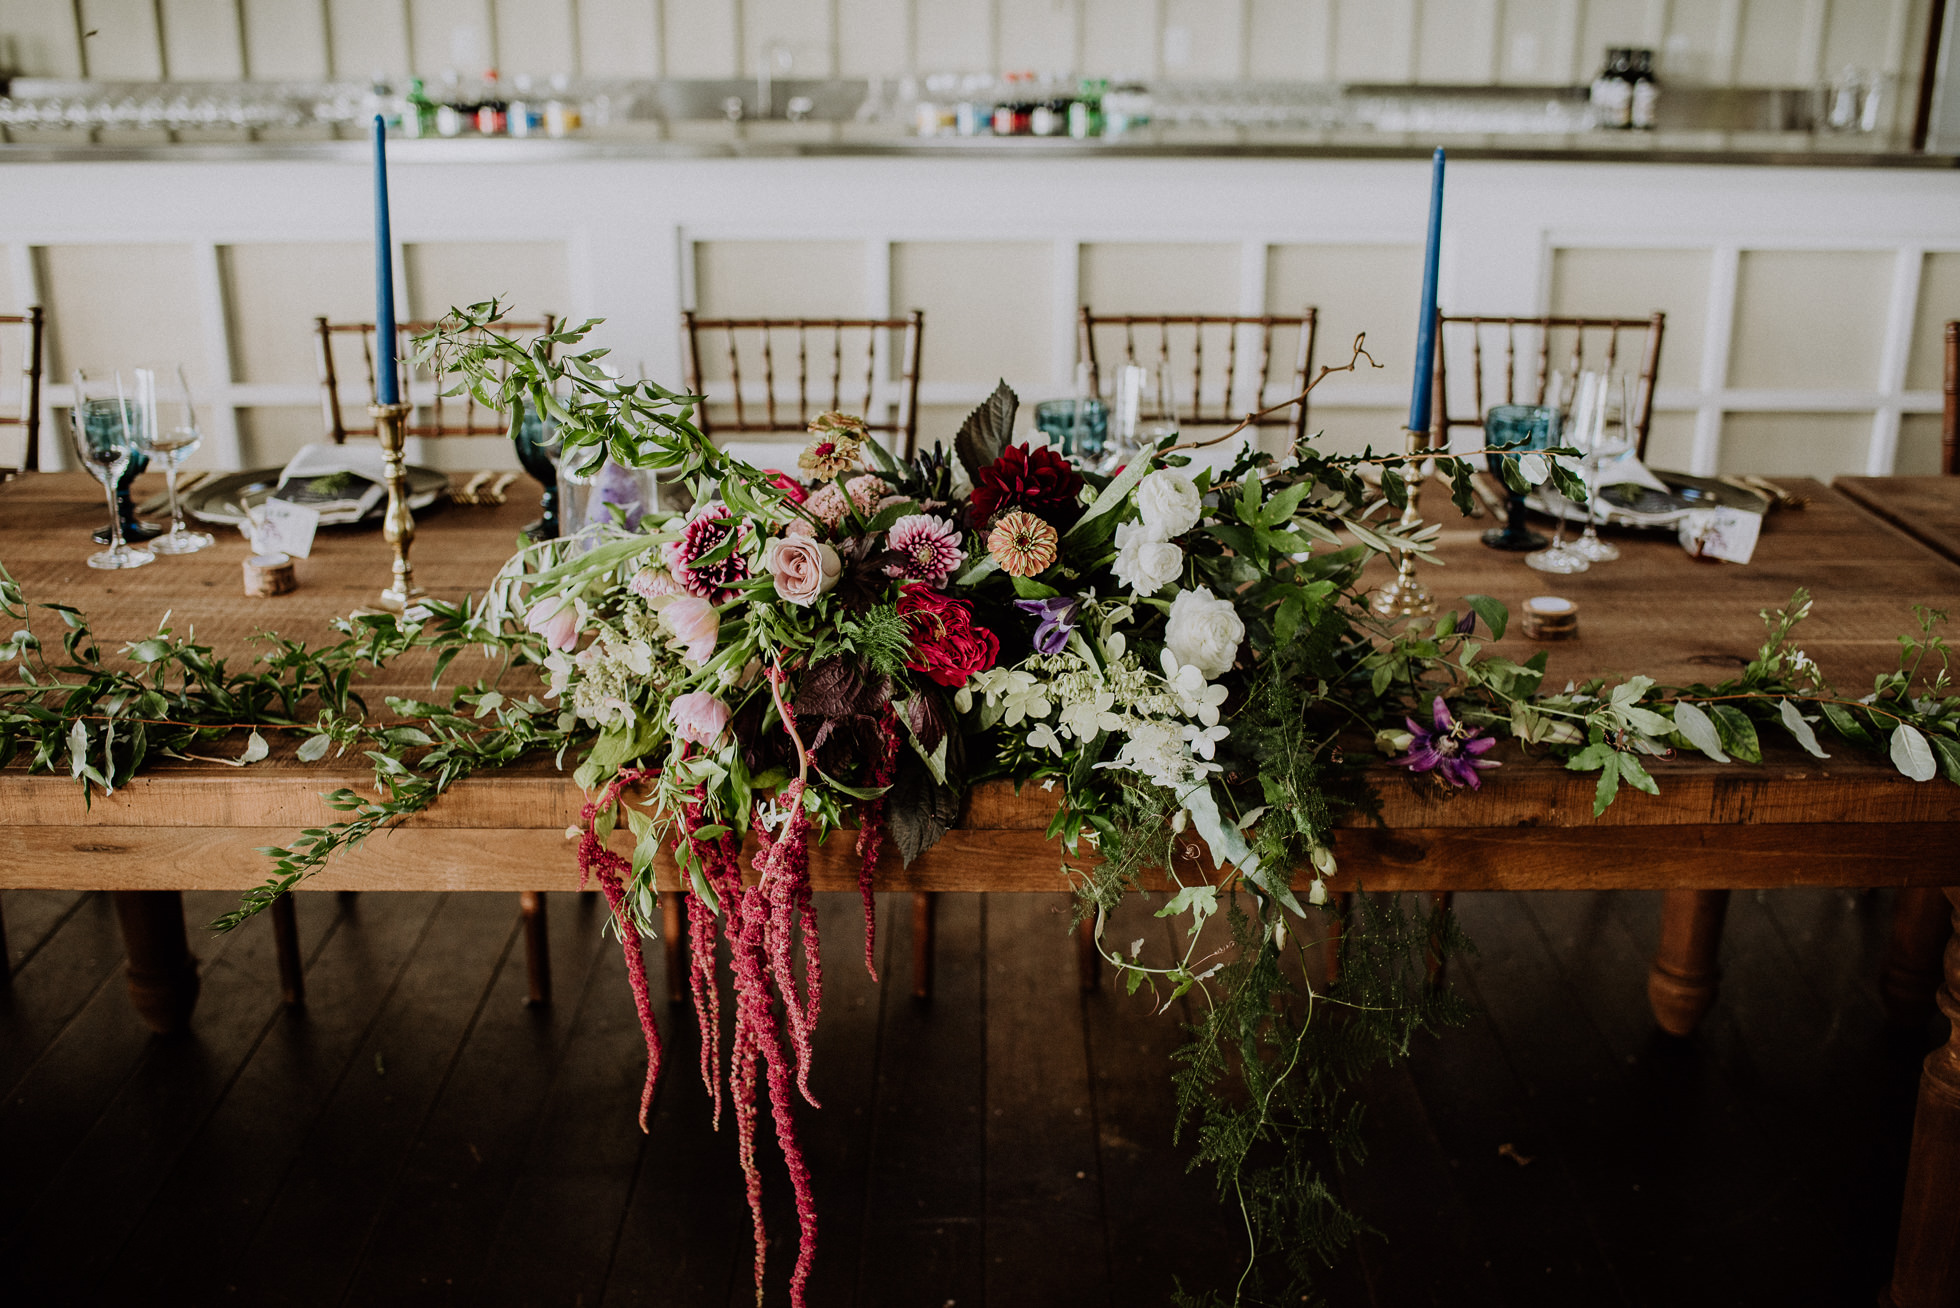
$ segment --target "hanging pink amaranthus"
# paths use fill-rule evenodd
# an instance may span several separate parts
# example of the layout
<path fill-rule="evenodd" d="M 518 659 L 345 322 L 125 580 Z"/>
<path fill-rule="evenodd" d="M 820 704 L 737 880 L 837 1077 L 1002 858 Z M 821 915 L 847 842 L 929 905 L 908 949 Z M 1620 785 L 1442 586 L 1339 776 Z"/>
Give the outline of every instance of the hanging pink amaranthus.
<path fill-rule="evenodd" d="M 629 769 L 614 777 L 582 811 L 578 855 L 582 886 L 588 878 L 597 876 L 619 930 L 633 994 L 649 1057 L 638 1119 L 644 1133 L 647 1121 L 661 1065 L 661 1041 L 654 1015 L 637 927 L 625 902 L 625 882 L 632 870 L 628 860 L 604 845 L 597 832 L 597 816 L 617 803 L 622 790 L 653 775 L 649 769 Z"/>
<path fill-rule="evenodd" d="M 855 849 L 860 861 L 858 881 L 865 919 L 864 943 L 866 968 L 873 981 L 879 980 L 875 964 L 875 874 L 885 836 L 886 803 L 882 795 L 864 803 L 860 811 L 860 829 Z M 880 749 L 866 784 L 881 790 L 891 786 L 899 742 L 895 718 L 888 706 L 878 725 Z"/>

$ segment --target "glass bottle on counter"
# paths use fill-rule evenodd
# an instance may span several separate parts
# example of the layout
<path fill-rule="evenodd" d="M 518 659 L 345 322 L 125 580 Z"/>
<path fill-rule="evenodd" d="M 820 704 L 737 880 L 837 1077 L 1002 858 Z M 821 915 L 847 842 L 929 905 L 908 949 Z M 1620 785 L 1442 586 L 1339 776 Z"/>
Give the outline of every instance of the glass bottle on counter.
<path fill-rule="evenodd" d="M 428 137 L 436 134 L 436 119 L 437 105 L 427 96 L 423 80 L 418 77 L 410 80 L 409 90 L 403 102 L 401 114 L 401 125 L 404 136 L 415 138 Z"/>
<path fill-rule="evenodd" d="M 444 73 L 444 84 L 441 102 L 437 104 L 434 115 L 434 124 L 437 135 L 447 138 L 460 137 L 474 121 L 475 105 L 467 102 L 461 87 L 460 74 L 453 70 Z"/>
<path fill-rule="evenodd" d="M 1080 85 L 1080 95 L 1069 105 L 1068 122 L 1069 135 L 1077 140 L 1103 136 L 1105 123 L 1102 101 L 1109 84 L 1105 79 L 1084 79 Z"/>
<path fill-rule="evenodd" d="M 1632 94 L 1631 69 L 1631 49 L 1616 48 L 1608 50 L 1606 63 L 1590 87 L 1590 102 L 1595 112 L 1597 124 L 1604 128 L 1623 129 L 1631 125 Z"/>
<path fill-rule="evenodd" d="M 474 119 L 477 132 L 483 135 L 501 135 L 505 133 L 508 121 L 508 104 L 501 95 L 497 70 L 491 69 L 484 73 L 482 88 L 482 97 L 476 106 Z"/>
<path fill-rule="evenodd" d="M 552 96 L 545 104 L 543 114 L 543 127 L 546 136 L 556 139 L 565 137 L 582 126 L 582 112 L 579 102 L 569 95 L 570 80 L 568 75 L 560 73 L 551 78 Z"/>
<path fill-rule="evenodd" d="M 1656 124 L 1659 88 L 1653 69 L 1653 51 L 1641 49 L 1633 51 L 1630 74 L 1629 126 L 1636 130 L 1653 130 Z"/>

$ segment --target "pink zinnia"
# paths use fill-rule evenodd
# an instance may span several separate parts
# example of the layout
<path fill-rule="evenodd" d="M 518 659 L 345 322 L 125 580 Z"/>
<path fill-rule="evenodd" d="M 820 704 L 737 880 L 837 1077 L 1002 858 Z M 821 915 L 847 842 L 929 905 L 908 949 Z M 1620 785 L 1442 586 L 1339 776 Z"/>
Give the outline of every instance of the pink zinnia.
<path fill-rule="evenodd" d="M 964 560 L 958 528 L 944 519 L 924 514 L 913 514 L 898 519 L 889 530 L 887 541 L 888 550 L 903 557 L 886 565 L 887 576 L 926 582 L 934 586 L 943 585 Z"/>
<path fill-rule="evenodd" d="M 750 569 L 739 543 L 722 558 L 708 563 L 695 563 L 720 548 L 731 532 L 743 539 L 749 535 L 748 523 L 732 519 L 730 509 L 724 504 L 714 504 L 683 525 L 681 539 L 663 545 L 662 553 L 669 571 L 684 591 L 720 604 L 736 595 L 735 585 L 750 578 Z"/>

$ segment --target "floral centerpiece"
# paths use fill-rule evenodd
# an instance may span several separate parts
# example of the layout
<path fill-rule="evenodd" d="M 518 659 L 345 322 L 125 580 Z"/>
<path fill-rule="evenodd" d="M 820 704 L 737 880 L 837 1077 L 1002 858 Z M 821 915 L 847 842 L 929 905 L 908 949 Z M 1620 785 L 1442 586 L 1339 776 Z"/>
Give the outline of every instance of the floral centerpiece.
<path fill-rule="evenodd" d="M 1843 699 L 1791 641 L 1808 599 L 1775 616 L 1759 658 L 1723 687 L 1661 688 L 1648 678 L 1547 689 L 1543 654 L 1520 664 L 1485 647 L 1506 628 L 1503 606 L 1474 595 L 1461 615 L 1389 621 L 1370 612 L 1362 570 L 1377 554 L 1427 555 L 1438 528 L 1407 522 L 1415 456 L 1244 451 L 1218 469 L 1192 463 L 1196 445 L 1171 436 L 1107 476 L 1013 436 L 1017 399 L 1004 382 L 943 448 L 896 460 L 850 414 L 821 414 L 788 467 L 758 470 L 724 455 L 691 422 L 699 399 L 615 376 L 572 328 L 525 347 L 488 331 L 496 303 L 462 309 L 422 352 L 489 406 L 547 416 L 569 467 L 591 476 L 610 464 L 658 470 L 677 505 L 519 551 L 481 602 L 350 621 L 345 645 L 313 654 L 286 643 L 268 673 L 237 674 L 167 631 L 127 651 L 142 667 L 125 675 L 82 657 L 86 687 L 45 676 L 0 712 L 0 746 L 104 787 L 119 784 L 155 746 L 178 750 L 237 723 L 240 688 L 254 688 L 268 725 L 308 732 L 301 758 L 359 747 L 373 756 L 383 798 L 332 797 L 351 816 L 276 852 L 276 874 L 223 924 L 244 920 L 342 848 L 425 806 L 461 777 L 545 750 L 578 751 L 576 778 L 590 797 L 573 831 L 580 868 L 603 888 L 617 923 L 648 1047 L 642 1121 L 662 1065 L 640 943 L 658 921 L 655 865 L 670 855 L 686 889 L 692 992 L 716 1123 L 729 1107 L 755 1225 L 758 1297 L 766 1250 L 756 1129 L 765 1099 L 796 1201 L 800 1234 L 790 1299 L 801 1305 L 816 1249 L 816 1214 L 795 1128 L 823 994 L 809 871 L 812 848 L 826 839 L 854 841 L 872 968 L 875 871 L 887 843 L 909 865 L 949 830 L 971 783 L 1001 777 L 1058 792 L 1052 827 L 1103 956 L 1130 989 L 1204 1000 L 1176 1075 L 1179 1107 L 1252 1238 L 1236 1296 L 1298 1295 L 1315 1267 L 1361 1229 L 1325 1185 L 1326 1158 L 1358 1158 L 1356 1078 L 1455 1010 L 1428 966 L 1459 942 L 1446 911 L 1423 917 L 1388 899 L 1330 897 L 1331 830 L 1346 812 L 1371 808 L 1368 766 L 1398 765 L 1448 788 L 1496 785 L 1500 736 L 1597 774 L 1601 810 L 1624 784 L 1654 791 L 1649 764 L 1677 749 L 1759 761 L 1759 724 L 1822 754 L 1813 722 L 1854 744 L 1885 748 L 1907 776 L 1960 780 L 1960 700 L 1951 697 L 1933 614 L 1869 697 Z M 349 695 L 350 668 L 433 647 L 440 668 L 472 645 L 501 655 L 499 672 L 438 702 L 391 701 L 389 719 L 371 721 Z M 1110 909 L 1160 869 L 1171 885 L 1160 912 L 1189 925 L 1174 957 L 1103 939 Z M 117 736 L 48 707 L 83 693 L 177 723 L 177 736 Z M 1584 494 L 1557 453 L 1501 466 Z M 1440 455 L 1435 466 L 1467 505 L 1469 462 Z M 716 979 L 724 956 L 735 980 L 727 1040 Z M 1339 968 L 1316 957 L 1338 917 Z M 0 654 L 24 658 L 40 644 L 24 630 Z"/>

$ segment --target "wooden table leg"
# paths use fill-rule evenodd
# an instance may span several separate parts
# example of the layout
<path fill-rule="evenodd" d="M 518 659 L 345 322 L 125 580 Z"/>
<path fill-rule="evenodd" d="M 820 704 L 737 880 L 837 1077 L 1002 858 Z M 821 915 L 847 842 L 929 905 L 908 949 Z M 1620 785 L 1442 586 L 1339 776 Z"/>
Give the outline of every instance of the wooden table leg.
<path fill-rule="evenodd" d="M 913 918 L 913 946 L 912 991 L 914 997 L 923 1001 L 931 998 L 933 979 L 933 955 L 935 940 L 935 894 L 931 892 L 914 892 L 912 896 Z"/>
<path fill-rule="evenodd" d="M 10 950 L 8 946 L 5 927 L 4 915 L 0 913 L 0 988 L 10 985 L 12 979 Z"/>
<path fill-rule="evenodd" d="M 200 989 L 196 958 L 189 952 L 180 891 L 112 891 L 127 954 L 126 970 L 129 992 L 135 1009 L 149 1027 L 158 1034 L 172 1034 L 186 1029 Z"/>
<path fill-rule="evenodd" d="M 686 946 L 686 925 L 681 891 L 665 892 L 660 897 L 666 985 L 670 1005 L 679 1006 L 691 997 L 691 961 Z"/>
<path fill-rule="evenodd" d="M 543 1005 L 551 1003 L 552 986 L 549 947 L 547 905 L 545 892 L 528 891 L 519 893 L 523 926 L 528 986 L 527 1005 Z"/>
<path fill-rule="evenodd" d="M 1944 983 L 1938 995 L 1938 1006 L 1952 1024 L 1947 1043 L 1927 1057 L 1922 1075 L 1891 1286 L 1881 1301 L 1893 1308 L 1949 1308 L 1960 1301 L 1960 935 L 1949 940 L 1944 955 Z M 1960 925 L 1960 886 L 1945 890 L 1956 925 Z"/>
<path fill-rule="evenodd" d="M 269 910 L 274 934 L 276 962 L 281 986 L 283 1002 L 290 1007 L 302 1006 L 305 1000 L 303 966 L 299 945 L 294 898 L 290 892 L 274 900 Z"/>
<path fill-rule="evenodd" d="M 1931 1017 L 1942 977 L 1942 960 L 1946 944 L 1952 933 L 1952 910 L 1943 890 L 1930 887 L 1911 887 L 1900 890 L 1895 903 L 1891 931 L 1881 965 L 1880 987 L 1889 1022 L 1906 1027 L 1922 1027 Z"/>
<path fill-rule="evenodd" d="M 1648 991 L 1652 1013 L 1662 1029 L 1676 1036 L 1689 1036 L 1714 1001 L 1720 974 L 1717 957 L 1730 892 L 1726 890 L 1673 890 L 1664 895 L 1660 941 L 1650 973 Z"/>

